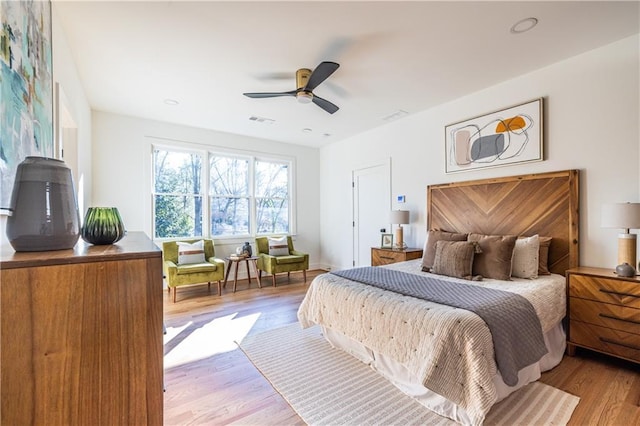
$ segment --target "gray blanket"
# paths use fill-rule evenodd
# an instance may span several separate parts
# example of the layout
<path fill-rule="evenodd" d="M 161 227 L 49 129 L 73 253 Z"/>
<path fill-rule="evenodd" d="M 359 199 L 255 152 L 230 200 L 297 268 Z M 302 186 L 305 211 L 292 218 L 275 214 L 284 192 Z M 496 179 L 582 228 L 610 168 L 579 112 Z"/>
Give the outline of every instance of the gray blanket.
<path fill-rule="evenodd" d="M 332 273 L 341 277 L 405 295 L 474 312 L 485 321 L 491 332 L 497 366 L 505 383 L 511 387 L 517 383 L 519 370 L 538 361 L 547 353 L 541 325 L 536 313 L 530 302 L 520 295 L 504 291 L 449 281 L 377 267 L 362 267 Z"/>

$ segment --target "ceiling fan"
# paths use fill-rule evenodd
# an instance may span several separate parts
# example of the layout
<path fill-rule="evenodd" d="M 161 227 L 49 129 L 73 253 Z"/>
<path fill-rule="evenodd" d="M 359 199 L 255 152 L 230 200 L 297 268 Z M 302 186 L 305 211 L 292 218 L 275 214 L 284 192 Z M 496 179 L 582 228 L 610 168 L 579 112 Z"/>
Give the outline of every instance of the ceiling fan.
<path fill-rule="evenodd" d="M 312 102 L 332 115 L 340 108 L 329 101 L 312 94 L 314 89 L 338 69 L 339 63 L 324 61 L 319 64 L 313 71 L 307 68 L 303 68 L 296 71 L 296 81 L 297 89 L 292 91 L 282 92 L 243 93 L 246 96 L 252 98 L 264 98 L 286 96 L 295 96 L 300 103 L 308 103 Z"/>

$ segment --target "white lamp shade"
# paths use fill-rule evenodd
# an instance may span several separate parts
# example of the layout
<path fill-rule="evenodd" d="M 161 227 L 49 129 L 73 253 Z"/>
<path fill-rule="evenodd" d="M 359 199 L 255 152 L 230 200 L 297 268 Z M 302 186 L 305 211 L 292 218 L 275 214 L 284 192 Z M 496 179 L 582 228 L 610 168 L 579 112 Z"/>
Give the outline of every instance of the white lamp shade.
<path fill-rule="evenodd" d="M 411 223 L 409 221 L 410 213 L 409 211 L 401 210 L 394 210 L 390 212 L 390 217 L 389 222 L 392 224 L 407 224 Z"/>
<path fill-rule="evenodd" d="M 603 204 L 601 212 L 601 226 L 607 228 L 632 229 L 640 229 L 640 203 L 612 203 L 608 204 Z"/>

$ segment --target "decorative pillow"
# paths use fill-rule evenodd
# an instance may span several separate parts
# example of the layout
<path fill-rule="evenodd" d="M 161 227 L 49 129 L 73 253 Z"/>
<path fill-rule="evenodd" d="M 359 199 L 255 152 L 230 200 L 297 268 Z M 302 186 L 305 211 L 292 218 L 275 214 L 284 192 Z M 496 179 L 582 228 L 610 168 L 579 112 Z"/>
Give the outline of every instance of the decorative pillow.
<path fill-rule="evenodd" d="M 205 241 L 201 240 L 194 243 L 177 242 L 178 248 L 178 264 L 186 264 L 205 263 L 204 242 Z"/>
<path fill-rule="evenodd" d="M 548 268 L 548 258 L 550 246 L 553 237 L 539 237 L 539 260 L 538 275 L 550 275 L 550 272 Z"/>
<path fill-rule="evenodd" d="M 434 263 L 437 242 L 442 240 L 445 241 L 467 241 L 467 234 L 461 233 L 454 233 L 438 230 L 429 230 L 425 244 L 422 262 L 423 269 L 427 272 L 431 269 Z"/>
<path fill-rule="evenodd" d="M 268 237 L 269 255 L 274 256 L 285 256 L 290 254 L 288 244 L 288 240 L 286 236 L 281 237 Z"/>
<path fill-rule="evenodd" d="M 477 241 L 482 251 L 474 257 L 473 270 L 473 275 L 480 275 L 486 278 L 490 278 L 502 280 L 510 280 L 513 253 L 517 236 L 486 235 L 470 233 L 468 237 L 468 241 Z"/>
<path fill-rule="evenodd" d="M 433 265 L 431 269 L 431 273 L 467 279 L 472 279 L 472 272 L 475 249 L 475 243 L 466 241 L 449 241 L 441 240 L 436 242 L 436 250 Z"/>
<path fill-rule="evenodd" d="M 538 277 L 539 257 L 539 251 L 540 247 L 538 234 L 530 237 L 520 237 L 516 240 L 513 253 L 511 277 L 534 279 Z"/>

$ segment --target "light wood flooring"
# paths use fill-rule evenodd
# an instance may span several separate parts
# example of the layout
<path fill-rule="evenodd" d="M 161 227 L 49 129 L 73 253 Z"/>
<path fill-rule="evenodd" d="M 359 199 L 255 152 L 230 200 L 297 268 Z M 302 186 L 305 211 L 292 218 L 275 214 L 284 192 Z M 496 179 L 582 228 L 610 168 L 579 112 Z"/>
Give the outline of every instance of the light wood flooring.
<path fill-rule="evenodd" d="M 237 293 L 232 292 L 233 282 L 228 283 L 221 297 L 217 297 L 217 288 L 213 284 L 210 293 L 206 285 L 201 285 L 178 289 L 176 304 L 165 292 L 164 314 L 168 333 L 165 340 L 165 382 L 164 425 L 305 425 L 300 418 L 252 365 L 233 342 L 240 341 L 244 336 L 295 322 L 297 309 L 311 280 L 322 271 L 309 271 L 305 285 L 301 273 L 292 273 L 289 282 L 286 275 L 278 276 L 277 287 L 271 287 L 271 277 L 262 277 L 263 289 L 258 289 L 254 278 L 249 288 L 247 280 L 238 281 Z M 544 374 L 541 381 L 580 397 L 580 402 L 568 425 L 640 425 L 640 366 L 584 350 L 578 349 L 576 357 L 565 357 L 559 366 Z"/>

